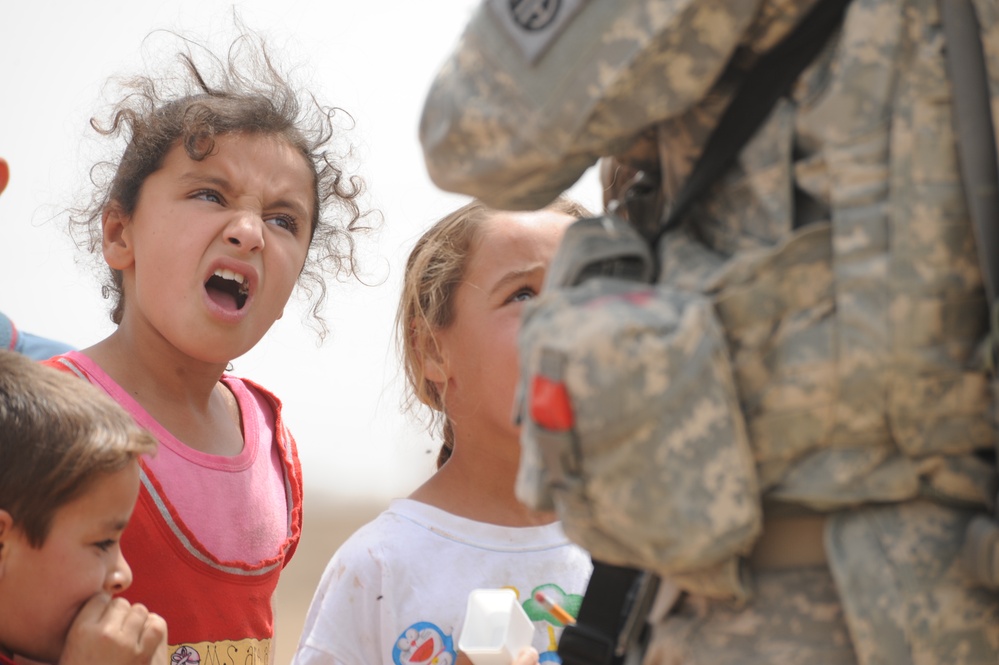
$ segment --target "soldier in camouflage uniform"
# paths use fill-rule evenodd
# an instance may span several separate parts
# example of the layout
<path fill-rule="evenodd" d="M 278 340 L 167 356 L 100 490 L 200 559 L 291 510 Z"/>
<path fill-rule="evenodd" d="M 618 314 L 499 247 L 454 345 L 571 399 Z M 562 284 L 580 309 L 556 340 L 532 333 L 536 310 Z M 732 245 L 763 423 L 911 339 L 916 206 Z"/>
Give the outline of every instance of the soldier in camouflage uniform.
<path fill-rule="evenodd" d="M 624 298 L 627 288 L 594 280 L 537 298 L 522 329 L 523 377 L 554 353 L 560 357 L 575 416 L 573 435 L 584 470 L 560 469 L 562 483 L 550 489 L 567 532 L 602 561 L 652 569 L 667 579 L 647 663 L 955 663 L 995 665 L 999 660 L 999 593 L 977 587 L 961 566 L 960 549 L 969 518 L 995 506 L 995 466 L 981 454 L 997 445 L 990 413 L 992 392 L 978 349 L 989 328 L 981 274 L 957 163 L 938 0 L 853 0 L 841 27 L 740 153 L 737 161 L 657 246 L 658 285 Z M 540 209 L 604 156 L 612 198 L 623 176 L 655 174 L 667 211 L 738 83 L 759 57 L 790 31 L 815 0 L 486 0 L 430 90 L 420 129 L 429 171 L 436 184 L 503 209 Z M 995 126 L 999 126 L 999 2 L 973 0 L 981 28 Z M 526 426 L 520 496 L 538 502 L 527 481 L 543 477 L 537 439 L 545 433 Z M 655 320 L 639 333 L 622 331 L 616 320 Z"/>

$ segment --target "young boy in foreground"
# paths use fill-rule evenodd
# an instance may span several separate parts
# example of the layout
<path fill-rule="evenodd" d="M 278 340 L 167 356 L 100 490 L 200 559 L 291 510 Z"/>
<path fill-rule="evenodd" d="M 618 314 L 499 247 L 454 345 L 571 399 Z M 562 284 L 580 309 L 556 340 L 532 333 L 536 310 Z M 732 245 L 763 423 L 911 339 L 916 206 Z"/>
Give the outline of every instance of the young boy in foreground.
<path fill-rule="evenodd" d="M 131 585 L 131 572 L 120 551 L 118 542 L 133 510 L 139 487 L 138 455 L 155 451 L 155 441 L 109 398 L 85 382 L 36 363 L 21 354 L 0 350 L 0 663 L 7 665 L 17 656 L 45 663 L 100 663 L 104 665 L 166 663 L 166 623 L 141 605 L 111 597 Z"/>

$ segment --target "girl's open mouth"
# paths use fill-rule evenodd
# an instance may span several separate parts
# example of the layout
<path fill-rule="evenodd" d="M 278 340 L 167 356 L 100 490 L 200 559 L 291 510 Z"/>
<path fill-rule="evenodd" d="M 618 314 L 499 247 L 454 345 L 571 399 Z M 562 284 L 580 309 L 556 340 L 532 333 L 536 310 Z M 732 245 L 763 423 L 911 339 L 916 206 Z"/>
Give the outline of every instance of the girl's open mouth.
<path fill-rule="evenodd" d="M 239 311 L 245 305 L 249 292 L 249 280 L 243 275 L 227 269 L 217 269 L 204 285 L 210 299 L 222 308 L 231 311 Z"/>

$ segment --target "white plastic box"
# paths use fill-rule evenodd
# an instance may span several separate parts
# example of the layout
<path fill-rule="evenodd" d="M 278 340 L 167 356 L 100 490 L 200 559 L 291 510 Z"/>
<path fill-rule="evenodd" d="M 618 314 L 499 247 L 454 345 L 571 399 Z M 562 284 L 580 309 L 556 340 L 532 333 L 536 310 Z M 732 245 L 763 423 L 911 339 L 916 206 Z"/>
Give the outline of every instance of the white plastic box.
<path fill-rule="evenodd" d="M 457 647 L 466 654 L 475 665 L 509 665 L 521 650 L 532 643 L 534 634 L 534 625 L 522 608 L 514 591 L 510 589 L 475 589 L 469 594 L 465 618 Z"/>

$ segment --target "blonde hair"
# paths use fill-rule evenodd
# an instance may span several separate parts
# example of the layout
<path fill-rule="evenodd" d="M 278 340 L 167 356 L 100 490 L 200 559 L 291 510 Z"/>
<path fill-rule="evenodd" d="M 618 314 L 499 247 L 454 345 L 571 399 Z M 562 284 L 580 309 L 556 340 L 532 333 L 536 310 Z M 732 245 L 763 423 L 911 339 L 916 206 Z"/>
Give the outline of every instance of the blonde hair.
<path fill-rule="evenodd" d="M 431 351 L 437 352 L 436 332 L 447 328 L 453 323 L 455 291 L 465 276 L 469 256 L 484 223 L 500 212 L 490 208 L 478 200 L 474 200 L 442 218 L 421 236 L 411 251 L 406 264 L 401 295 L 396 317 L 397 339 L 407 383 L 405 407 L 412 410 L 418 402 L 429 407 L 431 413 L 429 426 L 432 431 L 440 429 L 443 442 L 437 461 L 437 469 L 447 461 L 454 444 L 453 431 L 445 412 L 445 397 L 442 387 L 426 378 L 424 364 Z M 563 213 L 579 218 L 591 215 L 585 207 L 567 197 L 561 196 L 543 209 Z"/>

